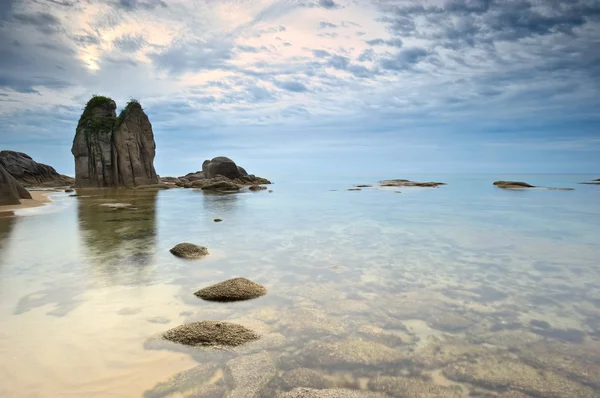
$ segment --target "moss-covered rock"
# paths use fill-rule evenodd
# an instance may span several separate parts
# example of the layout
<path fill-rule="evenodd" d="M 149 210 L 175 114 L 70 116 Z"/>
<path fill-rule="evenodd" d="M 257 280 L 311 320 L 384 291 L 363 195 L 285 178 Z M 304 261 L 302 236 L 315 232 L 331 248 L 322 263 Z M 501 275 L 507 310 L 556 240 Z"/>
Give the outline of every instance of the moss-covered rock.
<path fill-rule="evenodd" d="M 195 259 L 203 257 L 209 254 L 208 249 L 205 247 L 185 242 L 177 245 L 170 250 L 171 253 L 176 256 L 182 258 L 191 259 Z"/>

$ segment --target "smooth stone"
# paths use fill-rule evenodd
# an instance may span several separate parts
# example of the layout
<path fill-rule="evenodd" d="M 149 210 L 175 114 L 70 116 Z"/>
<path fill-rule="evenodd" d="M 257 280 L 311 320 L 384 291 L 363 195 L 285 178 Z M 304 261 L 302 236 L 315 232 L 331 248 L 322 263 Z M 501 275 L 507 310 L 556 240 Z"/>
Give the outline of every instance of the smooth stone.
<path fill-rule="evenodd" d="M 217 218 L 212 221 L 216 222 L 221 222 L 224 220 Z"/>

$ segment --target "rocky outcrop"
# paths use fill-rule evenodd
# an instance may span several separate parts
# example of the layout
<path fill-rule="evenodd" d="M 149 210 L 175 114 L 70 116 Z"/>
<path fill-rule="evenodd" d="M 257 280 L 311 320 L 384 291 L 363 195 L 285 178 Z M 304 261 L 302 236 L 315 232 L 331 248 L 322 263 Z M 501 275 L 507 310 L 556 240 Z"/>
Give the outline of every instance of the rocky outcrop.
<path fill-rule="evenodd" d="M 497 181 L 492 184 L 498 188 L 509 189 L 525 189 L 536 188 L 552 190 L 573 190 L 573 188 L 557 188 L 553 187 L 535 186 L 524 182 L 514 181 Z"/>
<path fill-rule="evenodd" d="M 132 188 L 138 186 L 150 186 L 160 183 L 153 165 L 155 154 L 155 145 L 152 127 L 139 102 L 132 100 L 121 112 L 117 119 L 116 114 L 116 104 L 111 98 L 95 96 L 88 103 L 79 121 L 72 147 L 72 153 L 75 158 L 76 186 L 81 187 L 123 187 Z"/>
<path fill-rule="evenodd" d="M 386 180 L 380 181 L 381 187 L 438 187 L 442 185 L 447 185 L 442 182 L 418 182 L 402 179 L 394 179 L 392 180 Z"/>
<path fill-rule="evenodd" d="M 7 150 L 0 151 L 0 165 L 20 183 L 24 186 L 49 187 L 69 186 L 75 183 L 75 179 L 68 176 L 59 174 L 53 167 L 43 164 L 35 162 L 31 157 L 24 153 Z"/>
<path fill-rule="evenodd" d="M 234 161 L 226 157 L 217 157 L 210 160 L 204 160 L 202 170 L 179 177 L 161 177 L 161 181 L 164 183 L 186 188 L 195 188 L 202 189 L 206 191 L 233 192 L 237 191 L 246 186 L 251 186 L 250 190 L 263 189 L 266 187 L 252 188 L 261 184 L 272 184 L 269 180 L 247 173 L 245 169 L 236 165 Z"/>
<path fill-rule="evenodd" d="M 200 321 L 179 326 L 164 333 L 163 338 L 170 341 L 186 345 L 195 346 L 237 346 L 260 338 L 255 332 L 243 326 L 229 322 L 219 321 Z"/>
<path fill-rule="evenodd" d="M 580 184 L 593 185 L 600 185 L 600 179 L 596 179 L 594 180 L 585 182 L 581 182 Z"/>
<path fill-rule="evenodd" d="M 266 288 L 261 285 L 244 278 L 233 278 L 207 287 L 200 290 L 195 293 L 196 296 L 205 300 L 223 302 L 247 300 L 256 298 L 265 295 L 267 291 Z"/>
<path fill-rule="evenodd" d="M 1 164 L 0 166 L 0 205 L 17 205 L 21 203 L 19 199 L 32 199 L 31 195 Z"/>

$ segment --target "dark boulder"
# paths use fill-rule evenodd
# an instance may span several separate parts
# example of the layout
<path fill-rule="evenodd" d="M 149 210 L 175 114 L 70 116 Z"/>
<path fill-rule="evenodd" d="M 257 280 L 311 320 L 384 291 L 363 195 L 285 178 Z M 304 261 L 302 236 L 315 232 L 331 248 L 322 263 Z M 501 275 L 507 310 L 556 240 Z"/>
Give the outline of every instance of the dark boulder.
<path fill-rule="evenodd" d="M 402 179 L 394 179 L 392 180 L 386 180 L 380 181 L 381 187 L 438 187 L 446 184 L 442 182 L 418 182 Z"/>
<path fill-rule="evenodd" d="M 169 250 L 174 255 L 181 258 L 191 259 L 195 259 L 200 258 L 209 254 L 208 249 L 205 247 L 189 243 L 181 243 Z"/>
<path fill-rule="evenodd" d="M 32 199 L 30 193 L 0 164 L 0 205 L 16 205 L 21 204 L 20 199 Z"/>
<path fill-rule="evenodd" d="M 242 174 L 240 170 L 236 164 L 230 159 L 226 157 L 217 157 L 210 160 L 205 160 L 202 166 L 202 170 L 206 178 L 213 178 L 219 175 L 232 179 L 240 178 Z"/>
<path fill-rule="evenodd" d="M 0 152 L 0 165 L 20 183 L 24 186 L 42 186 L 49 187 L 68 186 L 74 184 L 76 180 L 71 177 L 59 174 L 53 167 L 44 164 L 38 163 L 32 159 L 29 155 L 19 152 L 5 150 Z"/>

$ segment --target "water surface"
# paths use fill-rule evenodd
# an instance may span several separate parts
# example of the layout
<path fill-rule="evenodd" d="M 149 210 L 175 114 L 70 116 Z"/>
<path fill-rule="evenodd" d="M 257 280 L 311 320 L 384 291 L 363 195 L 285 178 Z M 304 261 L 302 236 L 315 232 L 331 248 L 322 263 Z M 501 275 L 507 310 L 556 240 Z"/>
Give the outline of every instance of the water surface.
<path fill-rule="evenodd" d="M 394 396 L 436 397 L 499 396 L 510 393 L 552 397 L 599 396 L 600 383 L 600 186 L 576 184 L 599 176 L 561 175 L 525 176 L 409 176 L 416 180 L 442 180 L 450 185 L 435 189 L 406 188 L 347 190 L 352 184 L 376 182 L 377 178 L 339 181 L 275 182 L 270 192 L 211 195 L 196 190 L 138 191 L 82 191 L 78 197 L 56 192 L 51 205 L 20 212 L 17 216 L 0 218 L 0 397 L 122 397 L 275 396 L 296 386 L 333 387 L 381 391 Z M 162 332 L 186 322 L 208 319 L 230 320 L 250 326 L 265 335 L 261 343 L 232 351 L 203 350 L 166 344 L 156 338 Z M 240 275 L 267 286 L 268 295 L 248 302 L 223 304 L 200 301 L 192 292 L 211 284 Z M 574 187 L 575 191 L 506 191 L 490 185 L 497 179 L 517 179 L 540 185 Z M 186 261 L 173 257 L 168 249 L 185 240 L 208 247 L 212 255 L 200 261 Z M 297 377 L 302 371 L 314 376 Z"/>

